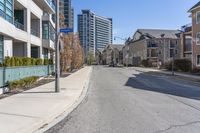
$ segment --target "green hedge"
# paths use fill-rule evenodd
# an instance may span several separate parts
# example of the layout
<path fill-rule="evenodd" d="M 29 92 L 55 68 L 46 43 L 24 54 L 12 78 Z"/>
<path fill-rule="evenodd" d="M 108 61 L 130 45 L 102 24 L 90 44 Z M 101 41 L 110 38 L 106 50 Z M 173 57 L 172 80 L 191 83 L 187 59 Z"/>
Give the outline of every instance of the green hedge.
<path fill-rule="evenodd" d="M 192 64 L 190 60 L 186 59 L 175 59 L 174 62 L 174 70 L 176 71 L 180 71 L 187 72 L 191 71 L 191 68 Z M 169 70 L 172 70 L 172 61 L 169 62 L 165 64 L 165 68 Z"/>
<path fill-rule="evenodd" d="M 53 60 L 51 59 L 44 59 L 44 60 L 39 58 L 35 58 L 23 57 L 5 57 L 4 61 L 2 65 L 3 66 L 8 67 L 23 66 L 28 66 L 43 65 L 53 65 Z"/>
<path fill-rule="evenodd" d="M 23 88 L 24 87 L 28 87 L 35 83 L 38 79 L 40 77 L 35 76 L 31 76 L 33 77 L 24 78 L 20 80 L 16 80 L 14 81 L 8 82 L 8 88 L 12 90 L 15 89 Z"/>

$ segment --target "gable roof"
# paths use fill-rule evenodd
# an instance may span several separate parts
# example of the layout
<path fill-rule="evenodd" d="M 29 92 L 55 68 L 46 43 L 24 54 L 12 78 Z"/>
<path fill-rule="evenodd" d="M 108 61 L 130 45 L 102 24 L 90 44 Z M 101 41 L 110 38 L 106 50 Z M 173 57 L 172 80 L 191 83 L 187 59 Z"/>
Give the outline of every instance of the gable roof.
<path fill-rule="evenodd" d="M 118 49 L 120 51 L 123 49 L 124 45 L 120 44 L 111 44 L 111 47 L 114 48 Z"/>
<path fill-rule="evenodd" d="M 151 38 L 168 38 L 177 39 L 178 37 L 178 35 L 177 34 L 181 32 L 177 30 L 170 30 L 156 29 L 138 29 L 136 32 L 140 33 L 142 35 L 140 36 L 146 39 Z"/>
<path fill-rule="evenodd" d="M 192 12 L 192 11 L 200 6 L 200 1 L 191 8 L 190 9 L 188 12 Z"/>

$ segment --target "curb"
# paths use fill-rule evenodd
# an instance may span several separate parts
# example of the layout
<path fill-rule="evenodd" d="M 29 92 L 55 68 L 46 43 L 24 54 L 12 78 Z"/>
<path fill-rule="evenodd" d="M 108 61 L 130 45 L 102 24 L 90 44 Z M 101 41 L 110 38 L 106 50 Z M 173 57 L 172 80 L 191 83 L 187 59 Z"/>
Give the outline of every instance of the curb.
<path fill-rule="evenodd" d="M 54 119 L 54 120 L 49 123 L 45 124 L 38 129 L 32 132 L 35 133 L 43 133 L 53 127 L 65 118 L 75 110 L 82 102 L 85 98 L 87 94 L 89 86 L 91 76 L 93 69 L 93 67 L 91 67 L 91 69 L 89 73 L 86 81 L 82 91 L 80 95 L 76 101 L 68 108 L 60 114 L 55 118 Z"/>

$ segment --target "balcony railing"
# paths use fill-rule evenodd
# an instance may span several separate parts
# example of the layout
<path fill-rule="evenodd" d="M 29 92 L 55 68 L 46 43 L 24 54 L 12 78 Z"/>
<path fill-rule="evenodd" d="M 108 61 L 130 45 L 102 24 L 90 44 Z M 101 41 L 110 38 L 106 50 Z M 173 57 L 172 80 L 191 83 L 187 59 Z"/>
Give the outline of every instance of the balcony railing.
<path fill-rule="evenodd" d="M 23 30 L 25 30 L 24 25 L 16 21 L 14 21 L 14 24 L 16 28 Z"/>
<path fill-rule="evenodd" d="M 38 31 L 35 29 L 31 28 L 31 34 L 35 36 L 39 37 L 39 31 Z"/>

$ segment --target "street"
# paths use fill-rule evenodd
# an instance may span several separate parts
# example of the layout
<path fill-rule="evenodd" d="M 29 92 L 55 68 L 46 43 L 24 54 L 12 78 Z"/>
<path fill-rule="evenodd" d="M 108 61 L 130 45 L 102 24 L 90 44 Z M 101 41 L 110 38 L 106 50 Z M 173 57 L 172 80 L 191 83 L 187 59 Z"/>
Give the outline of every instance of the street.
<path fill-rule="evenodd" d="M 90 83 L 87 96 L 83 101 L 69 116 L 49 130 L 45 133 L 200 133 L 200 85 L 182 80 L 175 79 L 170 76 L 157 74 L 144 73 L 134 70 L 134 68 L 116 68 L 101 66 L 94 66 L 93 73 L 91 77 Z"/>

